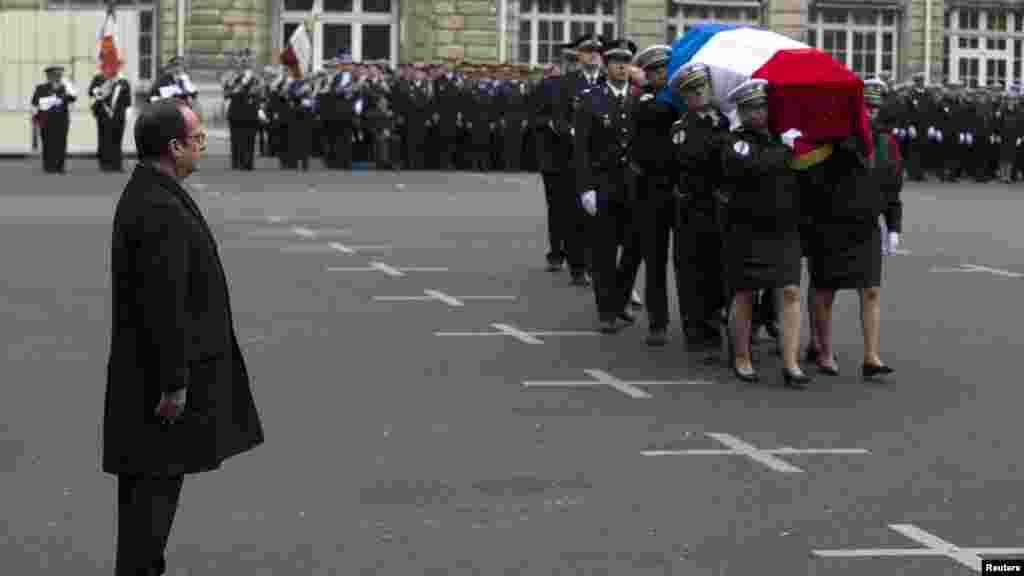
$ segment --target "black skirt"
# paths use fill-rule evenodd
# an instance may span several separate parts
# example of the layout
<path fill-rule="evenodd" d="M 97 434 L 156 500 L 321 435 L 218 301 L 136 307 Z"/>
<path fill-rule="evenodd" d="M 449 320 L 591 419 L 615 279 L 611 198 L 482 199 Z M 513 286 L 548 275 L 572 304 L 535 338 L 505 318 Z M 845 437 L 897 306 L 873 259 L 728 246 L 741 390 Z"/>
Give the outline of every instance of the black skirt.
<path fill-rule="evenodd" d="M 730 291 L 779 288 L 787 286 L 800 286 L 801 270 L 801 238 L 796 226 L 789 230 L 766 230 L 746 225 L 733 225 L 726 236 L 724 256 Z"/>
<path fill-rule="evenodd" d="M 855 223 L 821 223 L 808 231 L 811 249 L 811 253 L 808 262 L 812 284 L 817 288 L 834 290 L 867 288 L 880 286 L 882 261 L 881 246 L 881 231 L 877 221 L 864 221 Z"/>

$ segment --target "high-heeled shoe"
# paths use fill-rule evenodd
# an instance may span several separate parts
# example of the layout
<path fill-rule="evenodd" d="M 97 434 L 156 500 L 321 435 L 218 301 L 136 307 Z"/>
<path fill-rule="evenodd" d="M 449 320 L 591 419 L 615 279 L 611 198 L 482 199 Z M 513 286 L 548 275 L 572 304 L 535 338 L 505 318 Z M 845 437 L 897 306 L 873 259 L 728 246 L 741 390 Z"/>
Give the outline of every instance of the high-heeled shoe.
<path fill-rule="evenodd" d="M 833 356 L 832 360 L 831 365 L 829 365 L 818 363 L 817 358 L 815 361 L 815 365 L 818 373 L 830 376 L 839 376 L 840 374 L 838 364 Z"/>
<path fill-rule="evenodd" d="M 880 365 L 862 364 L 862 378 L 865 380 L 874 380 L 881 376 L 892 374 L 895 370 L 885 365 Z"/>
<path fill-rule="evenodd" d="M 786 368 L 782 368 L 782 374 L 785 387 L 802 390 L 807 389 L 807 385 L 811 380 L 811 378 L 805 374 L 801 373 L 794 373 Z"/>
<path fill-rule="evenodd" d="M 734 363 L 733 368 L 734 375 L 740 380 L 747 383 L 754 383 L 759 382 L 759 376 L 755 369 L 748 372 L 741 371 Z"/>

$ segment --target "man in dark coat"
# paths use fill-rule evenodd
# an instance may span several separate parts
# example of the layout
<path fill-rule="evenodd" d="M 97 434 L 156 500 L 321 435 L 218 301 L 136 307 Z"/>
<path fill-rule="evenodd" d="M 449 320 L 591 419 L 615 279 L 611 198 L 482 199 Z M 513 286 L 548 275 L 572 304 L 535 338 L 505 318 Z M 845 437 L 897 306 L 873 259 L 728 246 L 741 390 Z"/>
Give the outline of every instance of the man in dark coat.
<path fill-rule="evenodd" d="M 263 442 L 263 431 L 250 389 L 247 370 L 234 333 L 227 283 L 212 234 L 200 211 L 181 183 L 195 168 L 207 140 L 197 116 L 185 104 L 172 99 L 158 101 L 144 108 L 134 127 L 140 160 L 115 209 L 112 240 L 112 332 L 103 423 L 102 470 L 118 476 L 118 531 L 115 575 L 160 575 L 166 571 L 164 552 L 175 514 L 184 476 L 217 469 L 225 459 L 246 452 Z"/>

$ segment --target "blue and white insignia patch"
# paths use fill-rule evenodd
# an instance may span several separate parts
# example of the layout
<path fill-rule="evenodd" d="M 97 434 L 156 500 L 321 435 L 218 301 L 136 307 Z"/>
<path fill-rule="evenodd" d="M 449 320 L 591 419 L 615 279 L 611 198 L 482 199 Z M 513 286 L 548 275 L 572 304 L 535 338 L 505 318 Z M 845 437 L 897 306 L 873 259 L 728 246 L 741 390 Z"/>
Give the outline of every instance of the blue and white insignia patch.
<path fill-rule="evenodd" d="M 734 144 L 733 149 L 736 154 L 741 157 L 745 157 L 749 156 L 750 152 L 750 147 L 748 143 L 744 141 L 740 140 Z"/>

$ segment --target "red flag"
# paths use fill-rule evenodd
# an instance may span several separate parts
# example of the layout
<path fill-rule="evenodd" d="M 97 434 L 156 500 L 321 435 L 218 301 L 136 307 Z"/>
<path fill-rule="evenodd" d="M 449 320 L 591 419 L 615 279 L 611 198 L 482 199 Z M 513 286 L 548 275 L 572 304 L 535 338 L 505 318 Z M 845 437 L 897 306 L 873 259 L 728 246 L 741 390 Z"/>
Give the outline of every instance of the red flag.
<path fill-rule="evenodd" d="M 109 79 L 117 75 L 119 71 L 121 62 L 117 47 L 116 34 L 116 19 L 113 9 L 107 12 L 103 23 L 100 28 L 98 35 L 98 57 L 99 67 L 104 76 Z"/>

